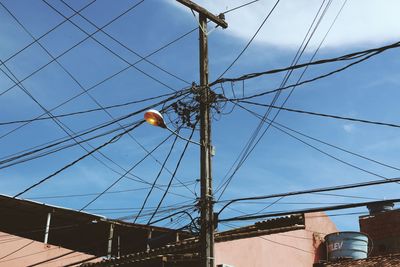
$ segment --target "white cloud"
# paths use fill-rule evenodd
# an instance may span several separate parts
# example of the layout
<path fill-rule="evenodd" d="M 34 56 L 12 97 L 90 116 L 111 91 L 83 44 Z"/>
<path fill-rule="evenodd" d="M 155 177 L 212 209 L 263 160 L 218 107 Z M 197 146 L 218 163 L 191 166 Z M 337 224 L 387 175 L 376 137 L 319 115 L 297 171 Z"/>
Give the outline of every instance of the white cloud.
<path fill-rule="evenodd" d="M 353 124 L 346 124 L 342 126 L 344 127 L 343 128 L 345 132 L 349 133 L 353 133 L 355 130 L 355 125 Z"/>
<path fill-rule="evenodd" d="M 348 0 L 334 27 L 323 46 L 331 48 L 371 45 L 384 43 L 399 39 L 400 35 L 400 17 L 397 12 L 400 8 L 400 0 Z M 274 12 L 257 37 L 256 42 L 286 48 L 297 48 L 301 42 L 322 1 L 318 0 L 281 0 Z M 225 30 L 226 33 L 245 40 L 249 40 L 275 2 L 271 0 L 261 0 L 261 1 L 227 14 L 226 19 L 229 24 L 229 28 Z M 344 0 L 333 1 L 333 2 L 320 26 L 310 47 L 315 47 L 327 30 L 340 8 Z M 213 1 L 197 0 L 196 3 L 204 6 L 212 12 L 216 14 L 244 3 L 249 0 L 225 0 Z M 192 16 L 191 12 L 184 7 L 180 9 L 185 8 L 188 15 Z"/>

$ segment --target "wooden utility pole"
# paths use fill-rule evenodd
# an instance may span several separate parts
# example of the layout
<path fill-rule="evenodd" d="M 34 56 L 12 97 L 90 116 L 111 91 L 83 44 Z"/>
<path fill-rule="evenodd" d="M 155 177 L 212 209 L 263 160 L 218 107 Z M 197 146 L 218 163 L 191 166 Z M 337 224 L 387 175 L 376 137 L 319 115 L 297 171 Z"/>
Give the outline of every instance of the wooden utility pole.
<path fill-rule="evenodd" d="M 213 199 L 212 184 L 211 161 L 211 132 L 210 109 L 210 90 L 208 86 L 208 52 L 207 29 L 207 18 L 223 28 L 227 28 L 227 24 L 223 18 L 214 15 L 202 7 L 188 0 L 176 0 L 180 3 L 199 13 L 199 51 L 200 73 L 200 160 L 201 196 L 199 204 L 201 211 L 200 240 L 201 267 L 214 267 L 214 244 Z"/>

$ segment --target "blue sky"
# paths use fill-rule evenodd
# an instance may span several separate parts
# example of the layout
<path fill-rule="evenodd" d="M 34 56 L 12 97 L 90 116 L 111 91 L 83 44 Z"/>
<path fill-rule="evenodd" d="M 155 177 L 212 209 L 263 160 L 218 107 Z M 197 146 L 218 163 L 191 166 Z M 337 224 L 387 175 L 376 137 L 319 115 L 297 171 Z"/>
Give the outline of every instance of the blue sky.
<path fill-rule="evenodd" d="M 260 195 L 374 180 L 379 178 L 343 164 L 271 128 L 235 176 L 222 199 Z M 297 88 L 287 103 L 286 107 L 387 122 L 398 123 L 399 50 L 391 50 L 338 74 Z M 254 41 L 225 77 L 230 77 L 289 65 L 322 1 L 292 1 L 282 0 Z M 394 1 L 351 1 L 347 3 L 317 55 L 317 59 L 337 56 L 347 53 L 391 43 L 399 39 L 399 18 L 394 12 L 400 5 Z M 191 12 L 173 1 L 147 0 L 103 29 L 138 54 L 146 55 L 196 27 L 197 23 Z M 400 166 L 398 155 L 400 144 L 398 129 L 283 112 L 278 116 L 277 122 L 301 132 L 393 166 Z M 268 0 L 262 0 L 254 4 L 227 14 L 228 30 L 218 28 L 209 34 L 210 81 L 216 79 L 242 50 L 274 3 Z M 226 115 L 216 116 L 213 122 L 213 143 L 217 152 L 213 160 L 214 186 L 218 186 L 259 122 L 255 117 L 239 109 L 226 106 Z M 119 176 L 89 157 L 24 195 L 28 199 L 37 197 L 101 192 Z M 89 38 L 80 45 L 59 58 L 59 62 L 87 89 L 114 73 L 126 67 L 126 63 Z M 110 80 L 90 90 L 91 96 L 105 106 L 171 93 L 171 89 L 151 79 L 137 70 L 130 68 Z M 85 150 L 76 146 L 51 155 L 0 170 L 0 194 L 13 195 L 84 154 Z M 47 109 L 51 109 L 83 90 L 54 62 L 23 82 L 27 90 Z M 198 82 L 198 36 L 195 32 L 149 58 L 150 61 L 189 82 Z M 127 170 L 147 153 L 135 142 L 150 150 L 170 134 L 166 130 L 143 125 L 131 133 L 137 142 L 127 135 L 101 151 Z M 52 120 L 32 123 L 0 139 L 0 158 L 67 135 Z M 42 1 L 22 1 L 0 0 L 37 39 L 64 19 Z M 200 190 L 196 180 L 199 176 L 198 147 L 190 145 L 177 174 L 179 180 L 188 184 L 188 188 L 172 187 L 171 192 L 186 196 L 167 195 L 163 206 L 196 200 L 191 192 Z M 34 118 L 42 113 L 42 109 L 17 87 L 0 96 L 0 122 Z M 115 218 L 132 214 L 132 211 L 95 209 L 140 208 L 147 191 L 139 190 L 105 195 L 88 207 L 87 211 Z M 4 61 L 31 42 L 31 38 L 4 9 L 0 7 L 0 59 Z M 5 63 L 20 81 L 51 60 L 38 44 L 34 44 Z M 87 36 L 72 24 L 67 21 L 39 41 L 53 56 L 57 56 Z M 82 11 L 82 15 L 100 27 L 137 3 L 133 1 L 113 2 L 98 0 Z M 360 201 L 352 198 L 307 195 L 283 199 L 265 211 L 286 210 Z M 243 92 L 248 95 L 276 88 L 283 78 L 283 73 L 256 79 L 245 83 L 244 90 L 241 83 L 224 85 L 229 98 L 232 87 L 239 96 Z M 300 61 L 307 63 L 344 1 L 333 1 Z M 398 177 L 397 172 L 319 144 L 311 143 L 345 161 L 386 177 Z M 77 132 L 111 120 L 103 111 L 59 119 L 71 129 Z M 398 184 L 342 191 L 341 194 L 380 199 L 398 197 Z M 177 91 L 189 85 L 144 62 L 135 66 Z M 88 95 L 83 95 L 55 110 L 55 115 L 98 107 Z M 140 59 L 100 32 L 93 35 L 97 40 L 132 64 Z M 160 167 L 151 156 L 133 170 L 134 174 L 150 182 L 155 179 Z M 79 209 L 94 197 L 81 197 L 41 199 L 37 201 L 75 209 Z M 341 230 L 358 230 L 357 215 L 331 217 Z M 247 1 L 220 1 L 213 3 L 198 1 L 217 14 Z M 343 65 L 333 64 L 313 67 L 306 72 L 304 80 L 330 71 Z M 179 139 L 167 164 L 168 169 L 173 171 L 185 143 Z M 143 188 L 148 186 L 123 178 L 111 191 Z M 115 118 L 147 106 L 151 102 L 109 110 Z M 268 204 L 237 204 L 234 209 L 249 213 L 260 210 Z M 59 0 L 47 2 L 67 17 L 74 13 Z M 90 34 L 96 29 L 78 15 L 71 20 Z M 172 143 L 172 138 L 153 154 L 162 163 Z M 149 200 L 147 207 L 155 207 L 162 196 L 162 191 L 155 190 Z M 1 71 L 0 86 L 1 93 L 14 84 Z M 80 9 L 90 1 L 65 1 L 75 9 Z M 171 175 L 164 171 L 159 180 L 159 184 L 167 184 Z M 4 135 L 17 126 L 0 126 L 0 135 Z M 100 145 L 111 137 L 110 136 L 89 142 L 93 146 Z M 221 217 L 240 215 L 236 210 L 225 210 Z M 270 103 L 271 96 L 256 99 L 261 103 Z M 143 113 L 123 122 L 128 123 L 141 119 Z M 289 82 L 294 83 L 301 72 L 295 72 Z M 266 109 L 250 107 L 261 114 Z M 189 137 L 190 131 L 184 130 L 181 134 Z M 286 91 L 277 102 L 282 104 Z"/>

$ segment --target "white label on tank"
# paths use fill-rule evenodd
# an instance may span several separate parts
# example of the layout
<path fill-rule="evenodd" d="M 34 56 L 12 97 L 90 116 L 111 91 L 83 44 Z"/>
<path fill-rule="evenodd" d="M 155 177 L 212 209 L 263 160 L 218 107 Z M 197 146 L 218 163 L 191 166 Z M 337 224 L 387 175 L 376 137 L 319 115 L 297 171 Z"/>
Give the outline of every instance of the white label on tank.
<path fill-rule="evenodd" d="M 328 251 L 334 251 L 339 250 L 341 249 L 343 245 L 343 241 L 339 242 L 335 242 L 328 245 Z"/>

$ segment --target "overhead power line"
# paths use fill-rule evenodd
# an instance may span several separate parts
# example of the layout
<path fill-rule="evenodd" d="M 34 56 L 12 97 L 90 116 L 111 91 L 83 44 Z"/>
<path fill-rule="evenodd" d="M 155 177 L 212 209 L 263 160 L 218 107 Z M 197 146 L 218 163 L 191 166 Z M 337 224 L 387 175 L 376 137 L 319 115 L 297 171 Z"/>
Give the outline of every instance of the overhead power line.
<path fill-rule="evenodd" d="M 264 92 L 248 96 L 234 99 L 237 100 L 244 100 L 253 98 L 263 96 L 285 90 L 305 84 L 313 82 L 330 76 L 343 71 L 351 67 L 369 59 L 370 58 L 377 55 L 382 52 L 377 52 L 373 54 L 371 54 L 362 58 L 343 67 L 339 68 L 335 70 L 319 76 L 293 84 L 282 87 L 276 89 L 265 91 Z"/>
<path fill-rule="evenodd" d="M 167 194 L 171 184 L 172 184 L 173 179 L 174 179 L 179 168 L 186 151 L 189 145 L 191 139 L 195 131 L 195 127 L 194 127 L 189 137 L 179 158 L 174 171 L 169 182 L 167 187 L 163 195 L 158 204 L 156 209 L 153 214 L 150 218 L 147 223 L 149 225 L 156 214 Z"/>
<path fill-rule="evenodd" d="M 283 68 L 275 69 L 261 72 L 246 74 L 236 78 L 222 78 L 210 83 L 210 87 L 211 86 L 221 83 L 228 82 L 234 82 L 246 80 L 255 78 L 260 76 L 282 72 L 290 70 L 293 70 L 310 66 L 323 64 L 335 62 L 346 61 L 352 60 L 364 57 L 368 55 L 370 56 L 374 56 L 388 50 L 394 49 L 400 47 L 400 42 L 396 42 L 391 44 L 384 46 L 374 48 L 355 52 L 336 57 L 309 62 Z"/>
<path fill-rule="evenodd" d="M 156 103 L 145 107 L 138 110 L 130 113 L 119 118 L 106 123 L 102 124 L 98 127 L 92 128 L 77 135 L 72 137 L 81 137 L 88 134 L 116 123 L 131 117 L 135 115 L 143 113 L 146 109 L 153 108 L 160 105 L 172 100 L 176 100 L 178 96 L 185 95 L 188 91 L 184 90 L 167 98 Z M 4 159 L 0 161 L 0 165 L 14 161 L 28 156 L 32 156 L 32 155 L 67 142 L 72 140 L 70 136 L 69 138 L 54 142 L 39 148 L 20 154 Z M 115 131 L 120 130 L 124 128 L 119 128 L 94 136 L 82 141 L 77 142 L 86 142 L 93 139 L 106 135 Z M 77 144 L 72 144 L 64 147 L 62 149 L 72 146 Z M 57 148 L 55 152 L 59 151 Z M 168 109 L 168 106 L 164 107 Z"/>
<path fill-rule="evenodd" d="M 361 207 L 369 205 L 386 203 L 389 202 L 400 202 L 400 199 L 386 199 L 388 200 L 376 201 L 365 202 L 346 204 L 342 205 L 338 205 L 323 207 L 296 210 L 279 212 L 273 212 L 264 214 L 256 215 L 246 215 L 228 218 L 224 219 L 220 219 L 219 222 L 239 221 L 252 220 L 256 220 L 271 217 L 285 216 L 287 215 L 303 213 L 311 213 L 316 212 L 329 211 L 345 209 Z"/>
<path fill-rule="evenodd" d="M 196 28 L 195 28 L 191 30 L 169 42 L 145 56 L 144 58 L 147 58 L 163 50 L 173 44 L 184 38 L 192 33 L 198 29 Z M 127 70 L 131 68 L 131 66 L 129 65 L 125 67 L 105 78 L 87 89 L 88 92 L 94 89 L 104 83 L 112 79 L 121 74 Z M 50 113 L 51 112 L 83 95 L 86 92 L 81 92 L 71 97 L 53 108 L 49 109 Z M 0 136 L 0 140 L 1 139 L 29 124 L 31 122 L 27 122 L 22 125 L 21 125 L 10 131 Z M 141 59 L 131 64 L 133 65 L 137 64 L 143 61 Z M 39 118 L 45 115 L 46 115 L 46 113 L 43 113 L 35 118 Z"/>
<path fill-rule="evenodd" d="M 90 38 L 98 44 L 104 48 L 116 57 L 124 62 L 129 65 L 136 70 L 154 81 L 164 86 L 172 91 L 176 91 L 177 90 L 173 88 L 151 74 L 139 68 L 116 52 L 112 49 L 103 43 L 98 40 L 94 35 L 93 33 L 90 33 L 71 20 L 69 22 Z M 103 31 L 104 27 L 104 26 L 100 28 L 96 25 L 79 14 L 79 15 L 87 21 L 93 26 L 97 29 L 94 33 L 101 32 L 111 38 L 108 34 Z M 66 16 L 51 5 L 45 0 L 41 1 L 47 4 L 47 5 L 61 16 L 65 18 L 66 18 Z M 147 59 L 143 57 L 138 54 L 134 54 L 140 57 L 140 59 L 146 61 Z M 131 49 L 128 51 L 133 52 Z M 115 37 L 113 40 L 116 41 Z M 188 83 L 189 85 L 189 82 L 185 82 Z"/>
<path fill-rule="evenodd" d="M 173 150 L 175 145 L 178 138 L 179 133 L 179 131 L 175 137 L 175 138 L 167 155 L 164 160 L 162 165 L 155 179 L 154 180 L 152 185 L 144 200 L 142 205 L 139 211 L 137 216 L 135 217 L 134 222 L 135 223 L 137 219 L 140 215 L 146 204 L 148 199 L 150 196 L 162 172 L 164 167 L 168 160 Z"/>
<path fill-rule="evenodd" d="M 27 197 L 27 199 L 34 200 L 52 199 L 69 198 L 85 197 L 90 196 L 95 196 L 101 193 L 102 192 L 96 192 L 94 193 L 70 194 L 60 195 L 47 195 L 37 196 Z M 116 194 L 133 192 L 140 191 L 148 190 L 152 187 L 142 187 L 140 188 L 133 188 L 121 190 L 109 191 L 104 194 Z M 168 186 L 165 184 L 156 184 L 155 187 L 160 187 L 160 188 Z M 190 186 L 188 185 L 192 185 L 196 183 L 195 181 L 190 181 L 192 182 L 186 182 L 185 185 Z M 171 187 L 182 187 L 182 185 L 176 183 L 176 184 L 171 185 Z M 182 195 L 177 194 L 175 194 L 183 197 L 187 197 Z M 150 185 L 152 183 L 148 182 L 149 186 Z M 92 209 L 87 209 L 90 210 Z"/>
<path fill-rule="evenodd" d="M 217 80 L 219 79 L 229 71 L 232 67 L 239 59 L 248 48 L 253 41 L 255 39 L 259 32 L 263 27 L 266 22 L 273 12 L 280 1 L 281 0 L 277 0 L 276 2 L 270 11 L 260 25 L 254 34 L 246 45 L 243 49 L 238 55 L 232 62 L 224 71 L 219 77 Z M 211 87 L 214 84 L 210 84 Z"/>
<path fill-rule="evenodd" d="M 99 103 L 93 96 L 89 94 L 79 81 L 45 48 L 39 41 L 37 41 L 33 35 L 19 20 L 4 4 L 0 3 L 1 5 L 8 13 L 28 35 L 34 40 L 36 40 L 37 44 L 45 51 L 48 56 L 57 63 L 60 67 L 86 94 L 101 108 L 103 107 Z M 57 125 L 59 127 L 78 145 L 85 151 L 88 152 L 90 151 L 80 142 L 73 136 L 77 134 L 69 127 L 65 124 L 61 122 L 58 118 L 54 118 L 53 114 L 48 111 L 44 106 L 40 104 L 30 92 L 20 83 L 18 85 L 35 103 L 39 105 L 41 109 L 46 112 Z M 99 158 L 93 154 L 91 156 L 101 164 L 114 172 L 115 170 Z M 113 160 L 102 152 L 101 151 L 97 151 L 101 156 L 123 169 L 120 165 Z M 5 64 L 4 65 L 7 69 L 13 76 L 16 80 L 15 84 L 20 82 L 15 75 L 9 70 Z M 93 148 L 94 148 L 90 143 L 86 141 L 86 144 Z M 104 111 L 114 119 L 105 109 Z M 6 74 L 12 81 L 13 79 Z M 120 123 L 119 126 L 123 127 Z M 14 163 L 10 165 L 15 165 Z"/>
<path fill-rule="evenodd" d="M 230 169 L 227 174 L 222 181 L 216 192 L 222 190 L 218 199 L 221 199 L 222 196 L 232 180 L 235 174 L 248 158 L 254 149 L 265 135 L 270 128 L 271 125 L 268 124 L 267 126 L 258 138 L 257 137 L 261 130 L 264 123 L 264 119 L 267 119 L 271 112 L 272 112 L 272 108 L 268 108 L 261 120 L 256 129 L 253 133 L 249 140 L 237 159 L 234 164 L 237 164 L 233 170 L 234 165 Z M 302 56 L 306 49 L 310 41 L 314 35 L 317 29 L 329 8 L 332 1 L 330 1 L 325 5 L 325 0 L 321 4 L 306 34 L 291 63 L 291 66 L 296 65 Z M 293 70 L 288 70 L 285 75 L 280 85 L 280 88 L 284 87 L 293 73 Z M 321 41 L 319 45 L 314 54 L 315 56 L 325 39 L 331 28 L 335 22 L 337 17 L 336 17 L 328 31 L 325 36 Z M 271 100 L 271 105 L 274 105 L 280 96 L 281 91 L 276 91 L 272 101 Z M 292 88 L 291 92 L 287 96 L 282 106 L 286 103 L 293 92 L 294 88 Z M 277 112 L 272 120 L 272 123 L 276 119 L 280 112 Z M 228 173 L 232 171 L 231 175 L 228 177 Z"/>
<path fill-rule="evenodd" d="M 274 122 L 273 123 L 273 124 L 282 128 L 290 131 L 301 136 L 325 145 L 334 148 L 338 150 L 349 154 L 374 163 L 394 170 L 399 171 L 400 171 L 400 168 L 371 158 L 349 150 L 327 142 L 304 133 L 293 129 L 286 126 L 280 123 Z"/>
<path fill-rule="evenodd" d="M 114 119 L 111 113 L 106 110 L 83 86 L 55 57 L 39 42 L 37 42 L 42 49 L 55 61 L 82 90 L 112 119 Z M 100 42 L 91 35 L 91 38 L 125 62 L 148 76 L 154 80 L 155 79 L 152 75 L 147 74 L 131 64 L 126 60 Z M 9 10 L 3 5 L 2 5 L 17 22 L 34 40 L 35 38 Z M 125 169 L 120 165 L 113 160 L 102 152 L 98 150 L 98 153 L 111 162 L 116 165 L 121 169 L 125 171 Z M 137 141 L 135 137 L 128 133 L 127 135 L 147 153 L 148 151 L 141 143 Z M 76 27 L 89 36 L 89 33 L 73 22 L 69 21 Z M 113 171 L 109 166 L 99 159 L 93 155 L 90 155 L 102 164 Z M 49 4 L 44 0 L 42 0 L 54 10 L 58 13 L 65 18 L 65 16 Z M 67 128 L 74 134 L 74 132 L 64 124 L 59 121 L 58 120 L 60 128 L 62 125 Z M 88 152 L 88 150 L 80 143 L 73 139 L 78 145 Z M 158 164 L 160 162 L 153 156 L 155 155 L 149 154 Z M 90 23 L 98 29 L 103 31 L 94 24 L 86 19 Z M 134 51 L 125 46 L 124 47 L 133 53 L 135 53 Z M 142 60 L 146 60 L 146 59 L 136 53 Z M 90 143 L 86 143 L 92 148 L 94 148 Z M 111 38 L 117 42 L 119 41 L 113 38 L 107 34 Z M 123 128 L 125 127 L 118 122 L 117 123 Z M 165 85 L 172 90 L 177 91 L 175 90 Z M 165 169 L 172 174 L 167 168 Z M 67 131 L 66 133 L 72 137 Z M 119 42 L 120 45 L 124 45 L 122 44 Z M 82 16 L 81 14 L 78 15 Z"/>
<path fill-rule="evenodd" d="M 161 71 L 175 78 L 180 81 L 189 85 L 192 83 L 188 81 L 187 81 L 180 77 L 163 68 L 151 61 L 141 55 L 113 36 L 102 29 L 100 31 L 117 43 L 133 54 L 138 57 L 142 60 L 155 67 Z M 96 28 L 99 29 L 99 27 L 85 16 L 66 2 L 63 0 L 59 0 L 70 9 L 81 17 L 86 21 Z M 67 19 L 72 23 L 73 23 L 71 20 L 66 17 L 62 15 L 65 19 Z M 41 0 L 44 2 L 48 5 L 50 4 L 45 0 Z M 52 10 L 55 10 L 54 6 L 53 6 Z M 61 12 L 56 12 L 59 13 L 61 16 Z"/>
<path fill-rule="evenodd" d="M 13 54 L 7 58 L 3 60 L 3 63 L 0 63 L 0 66 L 5 63 L 6 63 L 13 58 L 27 49 L 37 42 L 36 41 L 32 41 L 27 45 Z M 67 21 L 69 20 L 65 19 L 53 27 L 37 38 L 37 40 L 41 40 L 41 39 L 49 34 L 61 26 Z M 80 12 L 83 11 L 94 3 L 96 2 L 96 0 L 92 0 L 77 11 Z M 77 15 L 77 13 L 78 12 L 74 13 L 68 17 L 70 19 Z"/>
<path fill-rule="evenodd" d="M 45 68 L 49 65 L 54 62 L 54 59 L 53 59 L 40 67 L 19 81 L 19 83 L 8 88 L 0 94 L 0 96 L 6 93 L 37 73 Z M 120 18 L 128 13 L 132 10 L 139 6 L 140 4 L 144 2 L 144 0 L 140 1 L 129 8 L 122 13 L 115 17 L 107 23 L 100 28 L 102 29 L 110 25 Z M 100 31 L 98 29 L 74 45 L 57 56 L 57 57 L 54 58 L 57 59 L 61 57 L 67 53 L 87 40 L 92 36 L 98 32 Z"/>
<path fill-rule="evenodd" d="M 145 99 L 129 101 L 124 103 L 116 104 L 114 105 L 104 106 L 101 108 L 96 108 L 83 110 L 72 112 L 61 114 L 53 114 L 53 117 L 56 118 L 70 117 L 71 116 L 80 115 L 101 111 L 104 109 L 109 110 L 107 109 L 112 109 L 129 106 L 130 105 L 137 104 L 149 101 L 158 99 L 164 97 L 170 96 L 176 94 L 174 93 L 166 93 L 168 94 L 163 94 L 158 96 L 146 98 Z M 3 122 L 0 122 L 0 126 L 7 125 L 17 124 L 29 122 L 33 122 L 52 119 L 50 118 L 52 117 L 38 117 L 34 118 L 28 119 L 9 121 Z"/>
<path fill-rule="evenodd" d="M 388 123 L 384 122 L 376 121 L 369 120 L 342 116 L 334 115 L 330 114 L 320 113 L 309 111 L 282 107 L 271 105 L 254 102 L 241 100 L 240 103 L 250 104 L 253 105 L 266 107 L 270 107 L 274 109 L 277 109 L 292 112 L 303 114 L 305 114 L 322 117 L 330 118 L 349 121 L 358 122 L 369 124 L 399 128 L 400 128 L 399 124 Z"/>
<path fill-rule="evenodd" d="M 77 140 L 76 142 L 68 143 L 68 142 L 72 141 L 72 138 L 64 139 L 61 141 L 47 145 L 47 146 L 32 150 L 22 154 L 0 161 L 0 169 L 3 169 L 33 160 L 47 156 L 64 150 L 75 146 L 80 145 L 99 138 L 104 137 L 116 132 L 123 130 L 125 128 L 119 127 L 84 139 L 81 137 L 89 132 L 78 135 L 81 140 Z M 124 125 L 129 127 L 138 124 L 143 120 L 140 120 L 130 124 Z M 60 146 L 65 143 L 67 144 Z"/>
<path fill-rule="evenodd" d="M 270 125 L 274 128 L 293 138 L 306 145 L 323 154 L 331 158 L 348 166 L 358 170 L 374 176 L 379 177 L 383 179 L 388 179 L 388 178 L 384 176 L 369 170 L 365 169 L 354 164 L 350 163 L 335 156 L 327 152 L 326 152 L 319 148 L 301 139 L 275 125 L 271 124 L 268 125 Z M 236 104 L 240 107 L 248 111 L 252 114 L 259 118 L 260 120 L 265 121 L 267 121 L 261 117 L 262 116 L 244 107 L 239 104 Z"/>
<path fill-rule="evenodd" d="M 247 3 L 240 5 L 230 9 L 223 12 L 222 13 L 222 14 L 226 14 L 237 10 L 252 4 L 261 1 L 259 0 L 254 0 L 252 1 L 251 1 Z"/>
<path fill-rule="evenodd" d="M 123 136 L 129 132 L 135 129 L 143 123 L 144 121 L 141 122 L 129 128 L 123 132 L 115 136 L 108 141 L 99 146 L 92 150 L 75 160 L 58 170 L 49 175 L 37 182 L 20 192 L 13 197 L 14 198 L 21 196 L 21 195 L 26 193 L 46 181 L 50 179 L 79 162 L 102 148 L 118 140 Z"/>
<path fill-rule="evenodd" d="M 157 149 L 169 139 L 169 138 L 174 135 L 172 133 L 160 143 L 148 153 L 140 160 L 137 162 L 129 169 L 122 175 L 118 178 L 103 191 L 90 201 L 82 207 L 79 211 L 81 211 L 85 209 L 90 205 L 93 203 L 103 195 L 120 181 L 130 172 L 140 164 Z M 169 190 L 169 186 L 166 186 L 168 187 L 164 190 L 162 191 L 166 192 Z"/>
<path fill-rule="evenodd" d="M 400 183 L 400 178 L 391 178 L 386 180 L 376 180 L 365 182 L 357 183 L 342 185 L 327 187 L 318 188 L 299 191 L 295 191 L 283 193 L 275 194 L 260 196 L 249 197 L 239 198 L 228 200 L 224 200 L 229 202 L 223 206 L 218 213 L 219 214 L 227 207 L 233 203 L 242 201 L 255 200 L 267 199 L 271 198 L 282 197 L 292 196 L 306 194 L 326 192 L 333 191 L 349 189 L 364 187 L 379 185 L 391 183 Z"/>

